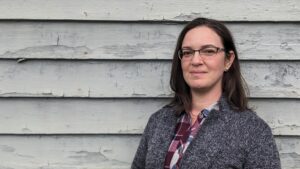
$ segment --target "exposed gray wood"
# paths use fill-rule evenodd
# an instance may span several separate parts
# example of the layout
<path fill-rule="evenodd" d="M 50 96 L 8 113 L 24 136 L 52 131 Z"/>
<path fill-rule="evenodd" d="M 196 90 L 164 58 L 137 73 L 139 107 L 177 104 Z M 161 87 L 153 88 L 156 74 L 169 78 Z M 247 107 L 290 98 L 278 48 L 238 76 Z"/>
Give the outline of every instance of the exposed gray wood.
<path fill-rule="evenodd" d="M 169 75 L 171 66 L 169 61 L 130 61 L 126 62 L 118 61 L 104 61 L 100 62 L 94 61 L 83 61 L 79 62 L 65 61 L 29 61 L 20 63 L 10 60 L 2 60 L 0 63 L 0 80 L 1 84 L 0 93 L 0 97 L 99 97 L 103 98 L 108 97 L 170 97 L 172 94 L 169 88 Z M 267 98 L 271 97 L 282 98 L 300 98 L 300 91 L 299 87 L 300 81 L 300 65 L 298 61 L 284 62 L 256 62 L 248 61 L 242 63 L 242 70 L 249 85 L 251 93 L 251 97 L 260 97 Z"/>
<path fill-rule="evenodd" d="M 0 168 L 21 169 L 36 169 L 40 168 L 51 169 L 82 169 L 86 168 L 91 169 L 118 169 L 129 168 L 131 162 L 139 141 L 139 136 L 58 136 L 4 136 L 0 136 L 0 155 L 1 161 Z"/>
<path fill-rule="evenodd" d="M 39 133 L 43 134 L 64 134 L 62 133 L 83 134 L 89 133 L 98 134 L 114 134 L 118 133 L 129 134 L 140 134 L 142 133 L 150 115 L 167 103 L 168 99 L 141 99 L 143 100 L 137 99 L 43 99 L 39 98 L 33 99 L 0 99 L 0 121 L 3 123 L 0 127 L 0 133 L 21 134 L 35 134 Z"/>
<path fill-rule="evenodd" d="M 0 136 L 0 155 L 1 161 L 0 168 L 21 169 L 35 169 L 39 168 L 54 169 L 81 169 L 85 168 L 94 169 L 108 169 L 112 168 L 117 169 L 125 169 L 129 168 L 136 150 L 140 137 L 138 136 L 105 136 L 99 135 L 91 136 L 87 135 L 85 136 Z M 299 137 L 280 137 L 276 139 L 280 153 L 283 169 L 299 169 L 300 163 L 300 141 Z"/>
<path fill-rule="evenodd" d="M 299 98 L 300 94 L 300 75 L 298 75 L 300 72 L 300 62 L 272 62 L 266 61 L 264 62 L 247 62 L 244 64 L 242 64 L 242 72 L 248 85 L 249 85 L 251 96 L 259 96 L 257 97 L 266 96 L 280 97 L 287 98 L 292 97 Z"/>
<path fill-rule="evenodd" d="M 282 1 L 266 0 L 262 4 L 260 0 L 244 1 L 235 0 L 227 1 L 221 1 L 217 0 L 207 1 L 191 0 L 182 2 L 180 1 L 164 0 L 166 1 L 154 0 L 150 1 L 144 0 L 138 0 L 124 1 L 112 0 L 108 3 L 103 0 L 85 0 L 87 1 L 74 0 L 70 1 L 66 0 L 53 0 L 49 1 L 45 0 L 16 0 L 12 1 L 8 0 L 0 0 L 0 11 L 2 11 L 1 19 L 37 19 L 82 20 L 162 20 L 160 21 L 169 20 L 181 21 L 184 20 L 190 20 L 193 18 L 202 16 L 220 19 L 223 20 L 263 21 L 267 20 L 276 21 L 299 21 L 300 9 L 300 2 L 296 0 L 288 0 Z"/>
<path fill-rule="evenodd" d="M 295 100 L 290 99 L 286 100 L 282 99 L 251 99 L 250 102 L 250 108 L 251 106 L 256 113 L 263 119 L 267 122 L 272 129 L 273 134 L 278 135 L 292 135 L 296 136 L 300 135 L 300 118 L 296 118 L 299 116 L 300 110 L 300 101 L 299 99 Z"/>
<path fill-rule="evenodd" d="M 22 98 L 10 99 L 2 99 L 0 101 L 0 119 L 1 123 L 0 130 L 0 134 L 77 134 L 140 134 L 142 133 L 150 115 L 168 103 L 169 99 L 53 99 L 31 98 L 26 99 Z M 252 99 L 250 103 L 260 117 L 264 119 L 271 127 L 274 135 L 300 135 L 300 118 L 296 118 L 300 112 L 300 100 L 272 99 Z"/>
<path fill-rule="evenodd" d="M 300 167 L 300 138 L 298 137 L 279 137 L 276 139 L 278 150 L 279 150 L 282 167 L 282 169 L 299 169 Z"/>
<path fill-rule="evenodd" d="M 0 54 L 0 58 L 19 59 L 17 58 L 26 59 L 130 59 L 171 59 L 172 55 L 178 35 L 184 24 L 134 23 L 125 23 L 87 22 L 4 22 L 0 22 Z M 227 24 L 232 31 L 236 41 L 237 46 L 239 50 L 241 59 L 254 60 L 300 60 L 300 24 L 296 23 L 235 23 L 231 24 Z"/>
<path fill-rule="evenodd" d="M 127 1 L 113 0 L 109 1 L 99 0 L 50 0 L 0 0 L 0 124 L 0 169 L 125 169 L 129 168 L 143 130 L 150 115 L 165 104 L 172 95 L 169 86 L 170 61 L 177 37 L 185 22 L 197 17 L 207 17 L 224 20 L 234 35 L 242 62 L 242 70 L 251 90 L 251 105 L 255 105 L 257 112 L 271 127 L 279 149 L 283 169 L 300 169 L 300 110 L 300 18 L 300 0 L 267 0 L 240 1 L 236 0 L 226 1 L 213 0 L 202 2 L 198 0 L 182 1 L 135 0 Z"/>

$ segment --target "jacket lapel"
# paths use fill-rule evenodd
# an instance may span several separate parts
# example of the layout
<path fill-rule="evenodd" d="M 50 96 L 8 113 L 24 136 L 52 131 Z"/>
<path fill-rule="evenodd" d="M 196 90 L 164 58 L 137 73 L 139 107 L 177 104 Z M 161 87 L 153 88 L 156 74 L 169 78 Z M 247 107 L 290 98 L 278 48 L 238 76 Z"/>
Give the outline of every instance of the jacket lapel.
<path fill-rule="evenodd" d="M 181 169 L 189 168 L 191 164 L 201 163 L 201 166 L 198 166 L 198 168 L 209 168 L 214 161 L 216 156 L 219 151 L 222 144 L 218 138 L 222 135 L 223 130 L 226 130 L 225 125 L 227 122 L 226 118 L 228 111 L 230 108 L 225 98 L 221 97 L 219 101 L 219 110 L 212 110 L 209 114 L 207 118 L 203 123 L 198 132 L 196 136 L 187 149 L 185 153 L 181 162 Z"/>
<path fill-rule="evenodd" d="M 163 121 L 160 123 L 158 123 L 157 129 L 154 136 L 153 141 L 156 144 L 152 145 L 154 146 L 152 150 L 155 150 L 155 152 L 152 152 L 155 158 L 155 161 L 149 166 L 156 166 L 153 168 L 163 168 L 166 155 L 168 151 L 169 146 L 173 138 L 175 129 L 177 122 L 178 117 L 174 114 L 175 115 L 167 115 L 161 119 Z M 174 112 L 166 112 L 168 113 L 172 113 Z"/>

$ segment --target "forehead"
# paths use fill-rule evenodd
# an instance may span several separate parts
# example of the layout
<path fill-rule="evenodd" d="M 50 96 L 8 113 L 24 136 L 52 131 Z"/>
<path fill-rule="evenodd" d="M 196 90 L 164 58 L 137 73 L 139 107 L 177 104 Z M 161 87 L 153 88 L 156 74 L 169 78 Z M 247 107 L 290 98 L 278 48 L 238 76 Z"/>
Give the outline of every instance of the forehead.
<path fill-rule="evenodd" d="M 195 47 L 197 48 L 206 45 L 210 44 L 219 47 L 223 47 L 220 36 L 210 28 L 209 28 L 205 26 L 199 26 L 188 31 L 185 36 L 182 43 L 182 47 L 186 47 L 184 46 L 191 47 Z"/>

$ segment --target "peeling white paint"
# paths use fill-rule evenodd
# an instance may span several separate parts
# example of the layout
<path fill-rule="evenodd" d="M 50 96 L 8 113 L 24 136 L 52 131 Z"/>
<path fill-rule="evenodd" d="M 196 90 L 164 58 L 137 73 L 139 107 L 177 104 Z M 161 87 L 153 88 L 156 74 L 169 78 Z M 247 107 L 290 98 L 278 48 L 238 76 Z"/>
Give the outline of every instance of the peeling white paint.
<path fill-rule="evenodd" d="M 0 151 L 1 163 L 0 168 L 15 168 L 34 169 L 38 168 L 57 169 L 60 167 L 61 169 L 88 168 L 94 169 L 98 168 L 105 169 L 129 169 L 141 136 L 104 135 L 96 135 L 94 136 L 0 136 Z M 298 169 L 300 163 L 299 159 L 300 145 L 300 141 L 298 137 L 280 137 L 275 138 L 278 146 L 283 169 Z M 2 144 L 5 147 L 9 147 L 9 150 L 13 149 L 15 151 L 1 151 Z"/>
<path fill-rule="evenodd" d="M 136 23 L 127 23 L 129 24 L 117 23 L 55 22 L 6 22 L 0 22 L 0 34 L 7 35 L 0 39 L 1 44 L 0 49 L 0 58 L 15 59 L 22 63 L 24 59 L 100 59 L 126 60 L 137 59 L 141 60 L 158 59 L 171 60 L 178 35 L 184 24 L 176 24 L 144 23 L 140 24 Z M 253 60 L 300 60 L 300 41 L 298 37 L 300 36 L 300 24 L 286 23 L 227 23 L 228 26 L 234 35 L 239 52 L 240 59 Z M 59 44 L 58 41 L 58 34 L 59 36 Z"/>
<path fill-rule="evenodd" d="M 170 62 L 178 35 L 185 23 L 167 21 L 185 21 L 201 16 L 230 21 L 226 23 L 234 35 L 242 64 L 243 74 L 248 82 L 251 93 L 251 105 L 256 105 L 256 111 L 272 128 L 279 149 L 283 169 L 300 169 L 300 122 L 298 117 L 299 111 L 300 85 L 300 34 L 299 29 L 300 1 L 296 0 L 277 1 L 267 0 L 262 3 L 258 0 L 246 2 L 235 0 L 219 2 L 215 0 L 202 2 L 197 0 L 192 0 L 183 4 L 178 1 L 143 0 L 123 1 L 108 1 L 90 0 L 86 1 L 48 0 L 1 0 L 0 5 L 1 14 L 0 29 L 0 149 L 1 169 L 35 169 L 39 168 L 50 169 L 125 169 L 129 168 L 143 130 L 150 115 L 165 104 L 172 95 L 169 88 Z M 130 6 L 131 10 L 123 7 Z M 83 22 L 90 20 L 96 22 Z"/>
<path fill-rule="evenodd" d="M 171 67 L 170 61 L 131 61 L 127 62 L 119 61 L 83 61 L 77 62 L 69 61 L 27 61 L 26 64 L 17 64 L 13 61 L 3 59 L 0 63 L 1 90 L 0 97 L 80 97 L 101 98 L 140 97 L 144 98 L 151 97 L 170 97 L 172 94 L 169 84 L 170 71 Z M 283 62 L 269 61 L 268 62 L 262 61 L 244 61 L 241 65 L 243 75 L 249 85 L 251 97 L 270 98 L 300 98 L 300 64 L 298 61 L 287 61 Z"/>
<path fill-rule="evenodd" d="M 196 17 L 207 16 L 205 17 L 216 18 L 222 20 L 237 21 L 264 21 L 268 20 L 273 21 L 298 21 L 300 13 L 299 11 L 300 3 L 296 0 L 289 0 L 281 1 L 265 0 L 263 4 L 258 0 L 247 1 L 247 5 L 243 4 L 246 2 L 237 0 L 225 1 L 221 3 L 217 0 L 206 1 L 190 0 L 186 4 L 179 1 L 165 0 L 166 1 L 153 0 L 149 4 L 147 0 L 133 0 L 129 2 L 125 1 L 111 0 L 109 4 L 105 1 L 94 0 L 84 1 L 75 0 L 71 1 L 51 0 L 52 1 L 43 0 L 29 0 L 25 1 L 19 0 L 12 1 L 8 0 L 2 0 L 0 3 L 0 11 L 2 11 L 1 19 L 35 19 L 68 20 L 136 20 L 160 20 L 158 21 L 172 20 L 179 21 L 190 20 Z M 130 10 L 125 7 L 130 6 Z"/>

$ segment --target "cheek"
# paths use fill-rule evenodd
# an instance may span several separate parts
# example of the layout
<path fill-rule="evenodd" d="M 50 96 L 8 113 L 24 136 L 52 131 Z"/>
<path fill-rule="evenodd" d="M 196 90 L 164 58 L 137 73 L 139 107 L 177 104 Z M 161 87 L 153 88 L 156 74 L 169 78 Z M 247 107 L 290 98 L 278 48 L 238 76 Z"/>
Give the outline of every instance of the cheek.
<path fill-rule="evenodd" d="M 215 71 L 219 72 L 223 72 L 225 68 L 225 63 L 224 59 L 219 59 L 221 60 L 217 60 L 210 62 L 207 63 L 208 68 Z"/>
<path fill-rule="evenodd" d="M 184 76 L 187 74 L 188 70 L 188 64 L 184 63 L 181 62 L 181 66 L 183 75 Z"/>
<path fill-rule="evenodd" d="M 216 80 L 222 78 L 224 73 L 225 65 L 224 61 L 220 60 L 217 61 L 209 63 L 206 64 L 210 75 L 210 77 L 212 80 Z"/>

